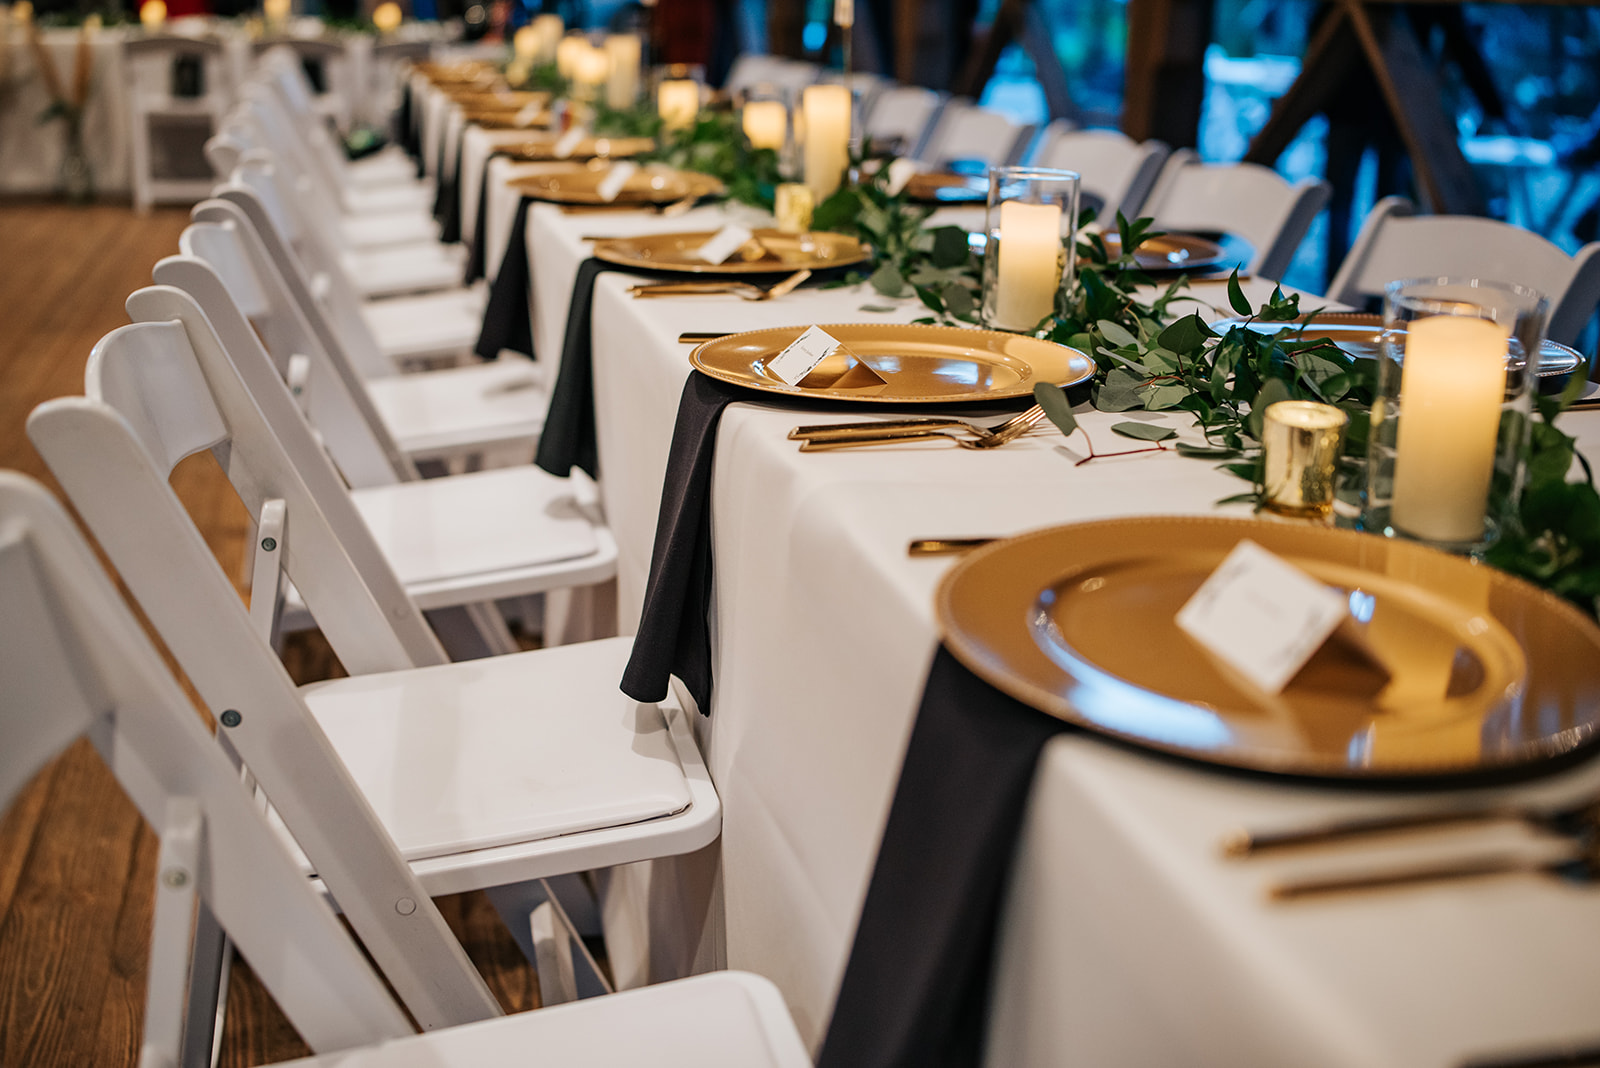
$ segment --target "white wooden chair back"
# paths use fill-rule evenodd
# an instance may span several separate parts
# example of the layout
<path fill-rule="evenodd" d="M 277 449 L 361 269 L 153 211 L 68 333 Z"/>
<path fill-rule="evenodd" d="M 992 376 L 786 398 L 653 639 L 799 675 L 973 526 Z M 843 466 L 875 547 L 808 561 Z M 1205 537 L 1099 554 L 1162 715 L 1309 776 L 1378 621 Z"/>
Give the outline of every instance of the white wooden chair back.
<path fill-rule="evenodd" d="M 308 38 L 285 37 L 260 41 L 253 46 L 257 57 L 258 73 L 265 74 L 270 81 L 287 85 L 298 110 L 308 118 L 318 117 L 331 122 L 340 130 L 348 129 L 352 118 L 352 106 L 356 88 L 347 49 L 341 42 Z M 324 82 L 323 91 L 317 93 L 306 73 L 304 65 L 309 62 L 321 65 Z"/>
<path fill-rule="evenodd" d="M 306 478 L 288 461 L 196 304 L 179 291 L 155 286 L 135 293 L 128 304 L 136 323 L 107 335 L 89 356 L 85 397 L 53 399 L 36 409 L 27 423 L 30 438 L 213 714 L 379 966 L 418 1021 L 429 1027 L 494 1016 L 494 1002 L 302 699 L 166 480 L 174 463 L 202 449 L 212 450 L 252 516 L 277 515 L 260 547 L 295 583 L 346 668 L 355 674 L 445 663 L 442 650 L 344 498 L 326 492 L 338 476 L 305 435 L 296 447 L 307 456 Z M 323 512 L 319 497 L 332 499 L 334 515 Z M 254 596 L 274 596 L 277 582 Z"/>
<path fill-rule="evenodd" d="M 432 57 L 434 46 L 431 41 L 381 41 L 373 46 L 367 79 L 366 94 L 366 120 L 380 129 L 388 127 L 398 108 L 400 90 L 415 64 L 426 62 Z M 405 131 L 395 131 L 403 135 Z"/>
<path fill-rule="evenodd" d="M 319 242 L 331 250 L 337 248 L 341 214 L 341 178 L 315 148 L 312 135 L 303 136 L 294 128 L 294 122 L 269 93 L 260 87 L 251 87 L 238 109 L 239 125 L 244 129 L 234 134 L 252 139 L 252 147 L 264 151 L 280 169 L 283 194 L 289 199 L 285 209 L 293 214 L 299 227 L 309 227 L 317 233 Z"/>
<path fill-rule="evenodd" d="M 221 130 L 206 142 L 204 149 L 206 158 L 211 167 L 214 179 L 225 182 L 249 147 L 238 135 L 238 127 Z"/>
<path fill-rule="evenodd" d="M 906 157 L 914 157 L 931 131 L 943 102 L 943 97 L 935 90 L 914 86 L 891 86 L 878 93 L 863 121 L 865 135 L 876 142 L 897 141 L 901 147 L 899 154 Z"/>
<path fill-rule="evenodd" d="M 1264 278 L 1276 281 L 1286 272 L 1309 227 L 1328 200 L 1332 189 L 1327 182 L 1308 178 L 1292 184 L 1271 169 L 1252 163 L 1202 164 L 1191 150 L 1178 150 L 1169 157 L 1141 213 L 1153 217 L 1159 227 L 1175 230 L 1213 231 L 1234 234 L 1250 242 L 1255 255 L 1248 270 Z"/>
<path fill-rule="evenodd" d="M 231 219 L 191 225 L 180 238 L 181 255 L 160 261 L 153 272 L 154 281 L 188 291 L 213 319 L 225 319 L 227 310 L 212 306 L 218 299 L 216 286 L 197 276 L 197 263 L 209 268 L 238 313 L 248 319 L 255 328 L 280 378 L 288 384 L 306 418 L 323 440 L 331 457 L 351 487 L 388 485 L 417 478 L 416 468 L 402 453 L 377 412 L 363 382 L 341 350 L 328 350 L 282 285 L 282 280 L 247 224 Z"/>
<path fill-rule="evenodd" d="M 1170 151 L 1163 142 L 1153 140 L 1140 143 L 1115 130 L 1077 130 L 1064 120 L 1055 120 L 1046 128 L 1032 162 L 1041 167 L 1066 169 L 1080 173 L 1082 191 L 1095 197 L 1102 205 L 1099 221 L 1102 225 L 1114 225 L 1118 211 L 1131 221 L 1138 217 Z"/>
<path fill-rule="evenodd" d="M 144 212 L 157 202 L 191 201 L 205 195 L 208 184 L 201 144 L 220 127 L 234 93 L 223 45 L 215 39 L 170 35 L 157 35 L 129 39 L 122 44 L 124 95 L 128 111 L 133 198 L 136 209 Z M 180 69 L 195 80 L 180 96 Z"/>
<path fill-rule="evenodd" d="M 917 158 L 939 168 L 957 160 L 977 160 L 993 166 L 1009 165 L 1019 160 L 1031 140 L 1036 126 L 1014 122 L 1007 116 L 963 100 L 953 100 L 944 107 L 935 127 Z"/>
<path fill-rule="evenodd" d="M 1562 344 L 1573 344 L 1600 302 L 1600 242 L 1590 242 L 1574 256 L 1537 234 L 1497 220 L 1467 216 L 1416 216 L 1414 204 L 1402 197 L 1388 197 L 1377 203 L 1329 287 L 1328 298 L 1356 306 L 1381 293 L 1388 282 L 1405 278 L 1455 276 L 1512 282 L 1537 289 L 1549 298 L 1551 311 L 1546 335 Z"/>
<path fill-rule="evenodd" d="M 816 82 L 822 71 L 814 64 L 775 55 L 746 53 L 737 57 L 724 83 L 725 90 L 731 95 L 761 84 L 769 84 L 787 91 L 793 100 L 797 102 L 800 89 Z"/>
<path fill-rule="evenodd" d="M 141 1061 L 146 1068 L 179 1064 L 196 898 L 209 907 L 303 1038 L 316 1052 L 331 1052 L 410 1035 L 413 1029 L 337 920 L 262 816 L 236 770 L 212 738 L 62 508 L 37 482 L 0 470 L 0 652 L 0 689 L 8 695 L 0 727 L 0 810 L 45 761 L 76 737 L 86 735 L 161 841 Z"/>

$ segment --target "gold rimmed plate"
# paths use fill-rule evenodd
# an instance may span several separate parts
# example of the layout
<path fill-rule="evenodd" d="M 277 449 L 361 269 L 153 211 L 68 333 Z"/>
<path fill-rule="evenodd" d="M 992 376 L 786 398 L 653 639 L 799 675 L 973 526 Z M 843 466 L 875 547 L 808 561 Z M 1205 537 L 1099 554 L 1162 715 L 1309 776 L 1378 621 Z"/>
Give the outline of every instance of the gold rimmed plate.
<path fill-rule="evenodd" d="M 1383 324 L 1381 316 L 1367 313 L 1321 312 L 1286 323 L 1251 321 L 1240 318 L 1227 318 L 1210 324 L 1212 329 L 1220 333 L 1242 324 L 1263 332 L 1276 333 L 1288 329 L 1299 329 L 1301 340 L 1328 340 L 1351 355 L 1364 358 L 1376 358 L 1382 342 Z M 1575 349 L 1546 339 L 1541 347 L 1537 378 L 1565 378 L 1583 364 L 1583 358 Z"/>
<path fill-rule="evenodd" d="M 712 176 L 655 165 L 641 167 L 627 179 L 613 201 L 607 201 L 601 196 L 600 187 L 609 172 L 609 167 L 572 163 L 552 166 L 537 173 L 513 179 L 507 184 L 522 194 L 559 203 L 586 205 L 641 203 L 667 203 L 686 199 L 718 195 L 725 191 L 723 184 Z"/>
<path fill-rule="evenodd" d="M 724 336 L 698 346 L 689 357 L 694 367 L 710 376 L 735 385 L 790 396 L 882 404 L 968 403 L 1029 396 L 1038 381 L 1070 386 L 1090 379 L 1096 367 L 1089 357 L 1076 349 L 1019 334 L 928 325 L 890 324 L 829 324 L 821 326 L 876 376 L 853 376 L 854 386 L 811 385 L 811 377 L 792 387 L 771 373 L 766 365 L 808 329 L 804 326 L 772 328 Z"/>
<path fill-rule="evenodd" d="M 1471 776 L 1522 769 L 1591 749 L 1600 727 L 1600 628 L 1562 599 L 1493 569 L 1409 542 L 1323 527 L 1251 519 L 1156 517 L 1087 523 L 1036 532 L 978 549 L 944 577 L 935 608 L 946 644 L 962 663 L 1003 692 L 1062 720 L 1148 748 L 1211 763 L 1258 771 L 1338 779 L 1404 779 Z M 1242 538 L 1253 540 L 1349 598 L 1351 618 L 1279 695 L 1267 695 L 1241 680 L 1177 627 L 1177 612 Z"/>
<path fill-rule="evenodd" d="M 1217 267 L 1225 261 L 1227 255 L 1220 243 L 1198 235 L 1173 232 L 1149 236 L 1135 249 L 1134 258 L 1138 266 L 1145 271 L 1190 271 Z M 1100 234 L 1110 256 L 1114 258 L 1120 255 L 1121 239 L 1118 233 L 1111 231 Z"/>
<path fill-rule="evenodd" d="M 587 137 L 578 142 L 564 157 L 558 157 L 555 149 L 561 138 L 552 134 L 539 134 L 523 142 L 495 147 L 495 151 L 514 160 L 528 162 L 548 162 L 560 159 L 586 160 L 593 158 L 628 158 L 653 149 L 656 143 L 652 138 L 632 137 Z"/>
<path fill-rule="evenodd" d="M 816 270 L 853 265 L 869 258 L 869 249 L 854 237 L 832 233 L 787 234 L 775 229 L 758 229 L 744 246 L 723 263 L 708 263 L 695 254 L 717 231 L 702 231 L 603 239 L 594 243 L 594 257 L 624 267 L 679 271 L 692 274 L 790 273 L 803 269 Z"/>

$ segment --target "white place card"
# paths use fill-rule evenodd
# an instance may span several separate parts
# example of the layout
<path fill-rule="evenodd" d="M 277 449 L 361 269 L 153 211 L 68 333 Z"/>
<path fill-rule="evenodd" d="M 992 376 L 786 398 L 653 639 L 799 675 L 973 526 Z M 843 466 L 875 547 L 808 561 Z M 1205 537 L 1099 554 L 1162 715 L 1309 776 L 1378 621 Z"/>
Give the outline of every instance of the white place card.
<path fill-rule="evenodd" d="M 639 169 L 638 164 L 630 161 L 622 161 L 613 164 L 606 175 L 597 186 L 597 192 L 603 201 L 610 202 L 614 201 L 628 181 Z"/>
<path fill-rule="evenodd" d="M 819 364 L 842 346 L 840 342 L 818 326 L 812 325 L 780 353 L 766 363 L 766 369 L 790 386 L 797 385 Z"/>
<path fill-rule="evenodd" d="M 569 158 L 588 135 L 589 131 L 584 126 L 574 126 L 563 134 L 556 142 L 553 148 L 553 153 L 556 158 L 563 159 Z"/>
<path fill-rule="evenodd" d="M 1348 616 L 1347 598 L 1249 539 L 1242 540 L 1181 609 L 1176 622 L 1195 641 L 1267 693 L 1278 694 Z"/>
<path fill-rule="evenodd" d="M 535 101 L 527 104 L 518 111 L 513 118 L 513 125 L 517 127 L 527 127 L 533 125 L 539 118 L 543 111 L 542 107 L 539 102 Z"/>
<path fill-rule="evenodd" d="M 695 251 L 696 257 L 710 264 L 722 264 L 743 247 L 754 235 L 750 229 L 733 223 L 724 226 Z"/>

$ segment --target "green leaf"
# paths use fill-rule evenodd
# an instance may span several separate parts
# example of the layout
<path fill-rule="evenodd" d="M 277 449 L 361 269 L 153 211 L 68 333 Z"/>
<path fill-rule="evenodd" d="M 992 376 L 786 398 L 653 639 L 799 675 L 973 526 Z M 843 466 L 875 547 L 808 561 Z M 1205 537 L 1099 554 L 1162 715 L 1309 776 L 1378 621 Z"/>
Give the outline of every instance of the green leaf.
<path fill-rule="evenodd" d="M 950 283 L 943 288 L 942 293 L 946 307 L 950 314 L 959 318 L 971 315 L 974 309 L 973 291 L 958 283 Z"/>
<path fill-rule="evenodd" d="M 966 264 L 969 257 L 969 242 L 967 232 L 959 227 L 953 226 L 943 226 L 931 231 L 933 238 L 930 254 L 933 264 L 937 267 L 945 268 L 958 267 Z"/>
<path fill-rule="evenodd" d="M 1176 431 L 1172 428 L 1155 424 L 1135 422 L 1122 422 L 1111 426 L 1113 432 L 1125 437 L 1141 440 L 1156 442 L 1166 440 L 1176 436 Z"/>
<path fill-rule="evenodd" d="M 1239 451 L 1234 449 L 1206 446 L 1197 446 L 1182 442 L 1177 442 L 1173 448 L 1182 456 L 1199 459 L 1230 459 L 1240 455 Z"/>
<path fill-rule="evenodd" d="M 1263 383 L 1251 403 L 1251 408 L 1247 423 L 1247 427 L 1251 436 L 1260 439 L 1262 422 L 1265 411 L 1270 405 L 1279 401 L 1290 399 L 1289 389 L 1282 379 L 1270 378 Z"/>
<path fill-rule="evenodd" d="M 1116 322 L 1108 319 L 1101 319 L 1096 324 L 1102 335 L 1107 341 L 1118 348 L 1129 347 L 1137 347 L 1138 339 L 1125 328 Z"/>
<path fill-rule="evenodd" d="M 1040 382 L 1035 384 L 1033 392 L 1036 401 L 1044 410 L 1047 418 L 1065 435 L 1071 435 L 1077 428 L 1077 421 L 1071 410 L 1071 404 L 1062 388 L 1052 383 Z"/>
<path fill-rule="evenodd" d="M 1165 410 L 1175 408 L 1190 395 L 1188 389 L 1180 384 L 1171 383 L 1158 385 L 1148 391 L 1145 396 L 1145 407 L 1152 411 Z"/>
<path fill-rule="evenodd" d="M 1202 347 L 1206 340 L 1216 336 L 1197 314 L 1191 314 L 1163 330 L 1157 340 L 1160 346 L 1180 354 L 1190 354 Z"/>
<path fill-rule="evenodd" d="M 885 262 L 873 273 L 869 280 L 874 290 L 885 296 L 900 296 L 906 294 L 907 284 L 905 279 L 900 271 L 894 264 Z"/>
<path fill-rule="evenodd" d="M 1112 412 L 1144 408 L 1144 401 L 1137 390 L 1144 380 L 1126 369 L 1119 367 L 1108 372 L 1104 380 L 1095 386 L 1093 403 L 1098 410 Z"/>
<path fill-rule="evenodd" d="M 894 306 L 875 304 L 865 304 L 860 306 L 858 310 L 871 313 L 890 313 L 895 310 Z"/>
<path fill-rule="evenodd" d="M 1231 306 L 1235 312 L 1241 316 L 1250 316 L 1253 310 L 1239 283 L 1238 268 L 1231 273 L 1228 283 L 1228 298 Z"/>

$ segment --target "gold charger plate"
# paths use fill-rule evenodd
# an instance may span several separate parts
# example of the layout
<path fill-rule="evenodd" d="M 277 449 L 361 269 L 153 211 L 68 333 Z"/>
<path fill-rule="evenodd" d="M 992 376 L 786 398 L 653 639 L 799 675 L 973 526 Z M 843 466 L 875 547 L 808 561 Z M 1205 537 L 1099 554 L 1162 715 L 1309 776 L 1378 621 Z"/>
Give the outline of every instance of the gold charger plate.
<path fill-rule="evenodd" d="M 1035 382 L 1046 381 L 1066 386 L 1088 380 L 1095 373 L 1094 361 L 1077 349 L 1017 334 L 943 326 L 903 324 L 827 324 L 820 327 L 842 343 L 883 380 L 859 386 L 839 387 L 791 386 L 769 373 L 764 365 L 805 332 L 806 326 L 771 328 L 724 336 L 698 346 L 689 356 L 693 366 L 712 377 L 740 386 L 789 396 L 886 404 L 966 403 L 1030 396 Z"/>
<path fill-rule="evenodd" d="M 703 231 L 605 239 L 595 242 L 592 254 L 598 259 L 625 267 L 674 270 L 694 274 L 790 273 L 802 269 L 822 269 L 846 266 L 867 260 L 869 249 L 854 237 L 822 231 L 797 236 L 774 229 L 757 229 L 744 248 L 722 264 L 712 264 L 696 258 L 695 252 L 717 231 Z"/>
<path fill-rule="evenodd" d="M 718 195 L 726 190 L 723 184 L 712 176 L 655 165 L 642 167 L 629 178 L 613 202 L 604 200 L 599 193 L 599 186 L 607 174 L 609 167 L 592 167 L 579 162 L 563 167 L 554 167 L 541 173 L 512 179 L 508 184 L 522 194 L 559 203 L 591 205 L 613 203 L 665 203 L 695 197 Z"/>
<path fill-rule="evenodd" d="M 632 137 L 586 137 L 578 143 L 565 158 L 579 160 L 594 158 L 625 158 L 649 151 L 656 146 L 652 138 Z M 524 142 L 496 147 L 495 152 L 519 161 L 544 162 L 558 160 L 554 150 L 560 138 L 553 134 L 535 136 Z"/>
<path fill-rule="evenodd" d="M 1356 357 L 1374 358 L 1378 355 L 1383 329 L 1382 317 L 1376 314 L 1323 312 L 1286 323 L 1268 323 L 1232 317 L 1209 324 L 1214 331 L 1223 332 L 1236 326 L 1247 325 L 1256 330 L 1273 333 L 1303 325 L 1302 340 L 1328 340 Z M 1537 377 L 1566 377 L 1583 364 L 1583 357 L 1573 348 L 1546 339 L 1542 344 Z"/>
<path fill-rule="evenodd" d="M 1523 767 L 1575 752 L 1595 740 L 1600 720 L 1600 628 L 1565 601 L 1496 570 L 1408 542 L 1305 524 L 1208 517 L 1163 517 L 1107 521 L 1054 528 L 995 543 L 970 555 L 946 576 L 936 595 L 936 611 L 946 644 L 964 665 L 1008 695 L 1066 721 L 1141 746 L 1222 766 L 1338 779 L 1458 776 Z M 1251 539 L 1350 597 L 1352 615 L 1389 677 L 1335 636 L 1277 696 L 1266 695 L 1239 680 L 1177 627 L 1176 613 L 1240 539 Z"/>
<path fill-rule="evenodd" d="M 945 172 L 916 173 L 906 182 L 905 190 L 910 200 L 926 203 L 968 204 L 986 202 L 988 193 L 988 178 Z"/>
<path fill-rule="evenodd" d="M 1134 259 L 1138 266 L 1147 271 L 1187 271 L 1217 266 L 1225 260 L 1224 248 L 1216 242 L 1197 235 L 1171 232 L 1146 238 L 1135 250 Z M 1114 258 L 1120 255 L 1121 238 L 1117 232 L 1110 231 L 1100 234 L 1110 255 Z"/>

